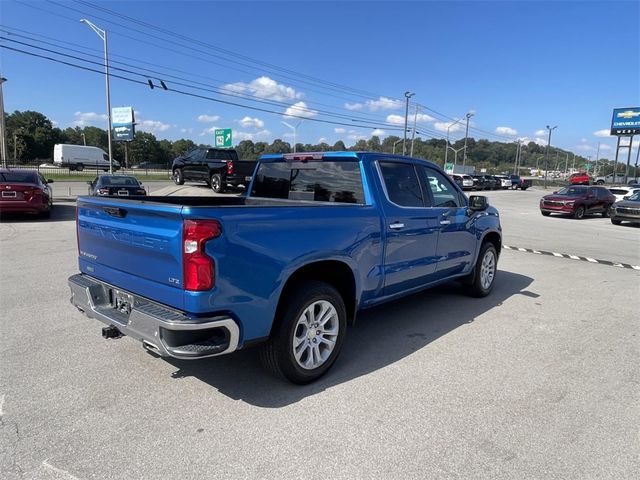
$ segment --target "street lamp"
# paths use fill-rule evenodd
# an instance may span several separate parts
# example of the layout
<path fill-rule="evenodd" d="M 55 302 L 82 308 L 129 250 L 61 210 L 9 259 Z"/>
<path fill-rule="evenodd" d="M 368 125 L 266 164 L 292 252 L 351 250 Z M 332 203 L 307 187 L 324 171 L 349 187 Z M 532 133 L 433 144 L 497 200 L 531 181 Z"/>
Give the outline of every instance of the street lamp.
<path fill-rule="evenodd" d="M 6 136 L 5 117 L 3 97 L 2 84 L 8 80 L 4 77 L 0 77 L 0 128 L 1 132 L 0 145 L 0 151 L 2 158 L 2 164 L 5 169 L 7 166 L 7 151 Z"/>
<path fill-rule="evenodd" d="M 451 128 L 463 120 L 459 119 L 455 122 L 450 124 L 447 128 L 446 146 L 445 151 L 445 166 L 446 166 L 448 158 L 449 140 L 449 134 L 450 128 Z"/>
<path fill-rule="evenodd" d="M 455 155 L 454 158 L 454 169 L 455 171 L 455 166 L 457 163 L 457 158 L 458 152 L 462 151 L 465 147 L 464 146 L 458 149 L 456 149 L 450 146 L 447 146 L 447 149 L 449 149 L 453 150 Z M 446 169 L 446 164 L 445 167 Z M 463 171 L 462 173 L 464 173 Z"/>
<path fill-rule="evenodd" d="M 469 119 L 475 114 L 470 112 L 466 114 L 466 122 L 465 141 L 464 145 L 463 166 L 463 171 L 466 164 L 467 154 L 467 141 L 469 125 Z"/>
<path fill-rule="evenodd" d="M 297 128 L 299 127 L 303 120 L 301 120 L 294 126 L 286 122 L 282 121 L 282 123 L 291 129 L 292 129 L 293 133 L 293 153 L 296 153 L 296 149 L 297 141 L 296 142 L 297 134 Z"/>
<path fill-rule="evenodd" d="M 108 55 L 108 48 L 107 33 L 105 30 L 101 29 L 87 19 L 81 19 L 80 22 L 87 25 L 103 40 L 104 46 L 104 59 L 105 73 L 106 95 L 107 106 L 108 124 L 108 143 L 109 165 L 109 171 L 111 175 L 113 172 L 112 141 L 111 142 L 112 130 L 112 121 L 110 101 L 110 85 L 109 78 Z"/>
<path fill-rule="evenodd" d="M 83 132 L 79 133 L 81 134 L 83 141 L 83 145 L 86 146 L 86 140 L 85 133 Z"/>
<path fill-rule="evenodd" d="M 392 152 L 392 154 L 395 154 L 396 145 L 404 140 L 402 139 L 397 140 L 399 141 L 394 142 Z"/>
<path fill-rule="evenodd" d="M 404 122 L 404 130 L 403 151 L 403 155 L 406 155 L 406 149 L 407 129 L 408 112 L 409 106 L 409 99 L 416 94 L 408 91 L 406 91 L 404 95 L 406 99 L 406 106 Z"/>
<path fill-rule="evenodd" d="M 548 141 L 546 150 L 545 155 L 545 165 L 544 186 L 545 190 L 547 187 L 548 164 L 548 159 L 551 141 L 551 135 L 553 130 L 557 128 L 557 125 L 553 127 L 548 126 L 547 124 L 546 128 L 548 131 Z"/>

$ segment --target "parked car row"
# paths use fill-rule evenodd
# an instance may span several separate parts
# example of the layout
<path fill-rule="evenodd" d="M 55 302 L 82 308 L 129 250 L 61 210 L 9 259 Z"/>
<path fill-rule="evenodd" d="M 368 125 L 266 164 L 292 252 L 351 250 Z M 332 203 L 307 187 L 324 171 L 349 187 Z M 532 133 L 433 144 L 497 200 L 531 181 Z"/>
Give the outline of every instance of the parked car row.
<path fill-rule="evenodd" d="M 485 174 L 475 175 L 451 174 L 450 176 L 459 187 L 464 190 L 486 190 L 509 189 L 517 189 L 526 190 L 531 184 L 530 180 L 521 179 L 519 175 L 491 175 Z"/>
<path fill-rule="evenodd" d="M 616 174 L 615 176 L 612 174 L 605 176 L 597 177 L 594 179 L 586 172 L 579 172 L 570 175 L 568 180 L 571 185 L 599 185 L 601 186 L 607 184 L 625 184 L 630 186 L 640 182 L 640 178 L 629 176 L 625 178 L 625 176 L 621 174 Z"/>
<path fill-rule="evenodd" d="M 570 216 L 576 219 L 581 219 L 590 214 L 599 214 L 606 218 L 610 218 L 612 224 L 619 225 L 623 222 L 628 222 L 640 224 L 640 188 L 622 187 L 607 189 L 601 186 L 575 185 L 564 187 L 552 194 L 541 197 L 539 207 L 542 215 L 561 214 Z"/>

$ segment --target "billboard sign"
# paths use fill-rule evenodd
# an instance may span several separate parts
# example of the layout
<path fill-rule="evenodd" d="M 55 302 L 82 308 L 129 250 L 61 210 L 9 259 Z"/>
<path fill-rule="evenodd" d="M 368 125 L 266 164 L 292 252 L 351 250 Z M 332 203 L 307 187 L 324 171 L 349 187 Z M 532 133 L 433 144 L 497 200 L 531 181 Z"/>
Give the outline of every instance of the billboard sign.
<path fill-rule="evenodd" d="M 215 129 L 214 133 L 215 139 L 215 147 L 222 148 L 228 148 L 232 147 L 232 129 Z"/>
<path fill-rule="evenodd" d="M 132 107 L 113 107 L 112 113 L 113 139 L 117 141 L 133 141 L 135 133 L 134 122 L 134 113 Z"/>
<path fill-rule="evenodd" d="M 628 108 L 618 108 L 613 110 L 613 115 L 610 134 L 618 136 L 623 135 L 633 135 L 640 134 L 640 107 L 632 107 Z"/>

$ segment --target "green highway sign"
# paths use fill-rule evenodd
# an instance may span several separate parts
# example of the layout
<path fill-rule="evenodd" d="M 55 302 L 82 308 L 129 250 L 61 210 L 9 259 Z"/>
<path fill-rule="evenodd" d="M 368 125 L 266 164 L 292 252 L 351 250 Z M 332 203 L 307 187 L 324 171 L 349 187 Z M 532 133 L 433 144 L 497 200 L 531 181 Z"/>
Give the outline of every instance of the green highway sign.
<path fill-rule="evenodd" d="M 448 172 L 453 172 L 454 165 L 452 164 L 454 163 L 445 163 L 444 168 L 445 171 Z"/>
<path fill-rule="evenodd" d="M 227 148 L 232 147 L 232 129 L 216 129 L 214 133 L 215 137 L 215 147 L 223 148 Z"/>

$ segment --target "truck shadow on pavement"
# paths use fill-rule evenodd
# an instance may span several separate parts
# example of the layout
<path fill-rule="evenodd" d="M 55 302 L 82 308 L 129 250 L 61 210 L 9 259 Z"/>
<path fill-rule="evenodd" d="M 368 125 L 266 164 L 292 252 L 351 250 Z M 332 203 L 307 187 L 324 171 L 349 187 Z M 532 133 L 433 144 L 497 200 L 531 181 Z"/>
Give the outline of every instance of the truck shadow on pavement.
<path fill-rule="evenodd" d="M 533 280 L 529 277 L 506 271 L 499 271 L 492 295 L 479 299 L 465 296 L 461 286 L 454 282 L 381 306 L 361 312 L 355 326 L 349 328 L 340 356 L 329 372 L 317 382 L 304 386 L 297 386 L 274 377 L 262 367 L 256 348 L 239 351 L 229 355 L 193 362 L 170 359 L 166 360 L 176 367 L 173 378 L 194 377 L 210 385 L 231 398 L 264 408 L 279 408 L 298 402 L 304 398 L 386 367 L 428 346 L 434 341 L 461 326 L 472 322 L 479 316 L 501 305 L 504 300 L 518 294 L 537 299 L 537 294 L 526 290 Z"/>
<path fill-rule="evenodd" d="M 50 218 L 44 218 L 37 215 L 24 213 L 4 213 L 0 214 L 0 223 L 42 223 L 68 221 L 75 221 L 76 217 L 76 204 L 75 203 L 64 204 L 56 203 L 51 211 L 51 214 Z"/>

